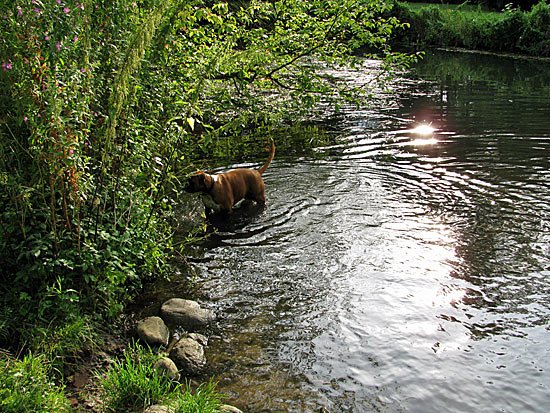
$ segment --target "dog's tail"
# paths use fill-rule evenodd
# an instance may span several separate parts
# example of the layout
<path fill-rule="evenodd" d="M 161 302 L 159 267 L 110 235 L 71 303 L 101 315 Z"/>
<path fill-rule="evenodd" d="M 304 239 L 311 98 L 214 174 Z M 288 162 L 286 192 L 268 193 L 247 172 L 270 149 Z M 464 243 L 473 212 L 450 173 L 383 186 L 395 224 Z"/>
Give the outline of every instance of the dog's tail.
<path fill-rule="evenodd" d="M 267 160 L 262 167 L 259 168 L 258 171 L 261 174 L 259 175 L 263 174 L 270 164 L 274 157 L 275 153 L 275 145 L 273 139 L 271 139 L 271 150 L 269 156 Z"/>

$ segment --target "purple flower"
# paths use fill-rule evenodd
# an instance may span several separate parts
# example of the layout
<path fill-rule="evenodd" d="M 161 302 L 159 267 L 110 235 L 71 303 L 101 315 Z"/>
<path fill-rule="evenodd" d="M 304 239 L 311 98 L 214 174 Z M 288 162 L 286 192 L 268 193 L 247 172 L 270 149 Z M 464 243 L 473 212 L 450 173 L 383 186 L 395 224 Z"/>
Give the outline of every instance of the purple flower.
<path fill-rule="evenodd" d="M 56 0 L 56 3 L 59 5 L 63 4 L 62 3 L 62 1 L 60 0 Z"/>
<path fill-rule="evenodd" d="M 27 116 L 23 116 L 25 117 L 23 119 L 26 124 L 28 120 Z"/>
<path fill-rule="evenodd" d="M 34 8 L 33 11 L 37 14 L 41 14 L 41 9 L 39 8 Z"/>
<path fill-rule="evenodd" d="M 44 39 L 47 41 L 51 40 L 50 39 L 50 36 L 49 35 L 45 35 Z"/>
<path fill-rule="evenodd" d="M 65 14 L 69 14 L 70 13 L 70 9 L 68 7 L 64 7 L 63 10 Z"/>
<path fill-rule="evenodd" d="M 22 16 L 23 15 L 23 11 L 21 7 L 19 5 L 17 8 L 17 14 L 18 16 Z"/>
<path fill-rule="evenodd" d="M 61 49 L 61 43 L 62 42 L 58 41 L 55 46 L 57 51 L 59 52 Z"/>
<path fill-rule="evenodd" d="M 11 62 L 3 62 L 1 66 L 3 71 L 7 71 L 12 69 L 13 67 Z"/>
<path fill-rule="evenodd" d="M 72 149 L 71 150 L 70 148 L 69 153 L 71 156 L 74 152 L 74 150 Z"/>
<path fill-rule="evenodd" d="M 75 44 L 78 40 L 78 36 L 75 35 L 73 39 L 73 40 Z"/>

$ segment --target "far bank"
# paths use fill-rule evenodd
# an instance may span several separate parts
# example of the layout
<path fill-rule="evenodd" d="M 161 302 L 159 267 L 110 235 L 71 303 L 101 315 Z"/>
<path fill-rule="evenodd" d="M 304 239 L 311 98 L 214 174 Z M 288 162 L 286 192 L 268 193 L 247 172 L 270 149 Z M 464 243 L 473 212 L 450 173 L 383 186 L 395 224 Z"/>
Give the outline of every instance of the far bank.
<path fill-rule="evenodd" d="M 481 6 L 465 3 L 458 5 L 403 2 L 396 2 L 392 12 L 401 22 L 410 24 L 410 28 L 399 31 L 393 40 L 415 46 L 455 47 L 477 50 L 504 53 L 514 53 L 540 57 L 550 57 L 550 6 L 547 1 L 543 0 L 527 11 L 509 7 L 501 11 L 493 11 L 485 10 Z"/>

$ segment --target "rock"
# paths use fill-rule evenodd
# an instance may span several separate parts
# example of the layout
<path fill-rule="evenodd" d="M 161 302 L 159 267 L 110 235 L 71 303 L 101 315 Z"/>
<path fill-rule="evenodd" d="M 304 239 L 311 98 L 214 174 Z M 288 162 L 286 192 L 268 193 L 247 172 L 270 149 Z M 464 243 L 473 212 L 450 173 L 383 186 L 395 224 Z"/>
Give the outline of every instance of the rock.
<path fill-rule="evenodd" d="M 201 308 L 199 304 L 195 301 L 178 298 L 174 298 L 165 302 L 161 307 L 161 316 L 166 323 L 181 326 L 188 329 L 193 328 L 203 327 L 215 319 L 215 314 L 210 310 Z"/>
<path fill-rule="evenodd" d="M 201 344 L 189 337 L 186 337 L 179 340 L 172 349 L 170 353 L 170 357 L 184 374 L 195 375 L 201 372 L 201 370 L 206 366 L 206 360 L 203 347 Z"/>
<path fill-rule="evenodd" d="M 219 409 L 220 412 L 225 413 L 241 413 L 243 412 L 239 409 L 233 406 L 229 405 L 221 405 Z"/>
<path fill-rule="evenodd" d="M 137 334 L 142 341 L 151 346 L 160 345 L 167 346 L 169 338 L 170 333 L 168 328 L 160 317 L 154 316 L 152 317 L 148 317 L 142 320 L 138 321 L 136 328 Z"/>
<path fill-rule="evenodd" d="M 166 406 L 158 405 L 151 405 L 142 412 L 145 413 L 173 413 L 174 410 Z"/>
<path fill-rule="evenodd" d="M 177 381 L 180 377 L 179 371 L 175 363 L 171 359 L 167 357 L 163 357 L 157 361 L 154 365 L 155 370 L 159 371 L 163 375 L 167 377 L 171 380 Z"/>
<path fill-rule="evenodd" d="M 189 333 L 187 336 L 192 339 L 196 341 L 200 344 L 205 347 L 208 345 L 208 338 L 205 336 L 201 334 L 197 333 Z"/>

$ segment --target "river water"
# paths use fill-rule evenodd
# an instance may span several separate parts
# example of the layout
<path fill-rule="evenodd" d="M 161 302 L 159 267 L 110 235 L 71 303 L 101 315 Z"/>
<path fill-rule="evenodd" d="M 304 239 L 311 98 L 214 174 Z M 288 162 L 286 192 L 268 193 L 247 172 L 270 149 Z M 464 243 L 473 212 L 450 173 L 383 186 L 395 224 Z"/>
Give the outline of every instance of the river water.
<path fill-rule="evenodd" d="M 220 318 L 211 333 L 207 354 L 210 374 L 219 380 L 218 389 L 245 412 L 546 412 L 550 403 L 550 62 L 464 53 L 432 52 L 405 78 L 394 84 L 396 93 L 371 110 L 349 108 L 327 121 L 333 143 L 311 156 L 279 153 L 265 175 L 268 205 L 262 212 L 245 206 L 232 217 L 230 223 L 192 250 L 188 259 L 203 293 L 202 304 L 215 310 Z M 415 130 L 419 124 L 430 125 L 433 130 Z"/>

